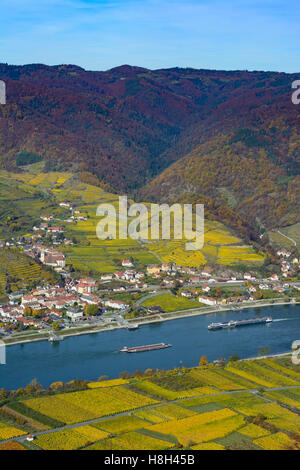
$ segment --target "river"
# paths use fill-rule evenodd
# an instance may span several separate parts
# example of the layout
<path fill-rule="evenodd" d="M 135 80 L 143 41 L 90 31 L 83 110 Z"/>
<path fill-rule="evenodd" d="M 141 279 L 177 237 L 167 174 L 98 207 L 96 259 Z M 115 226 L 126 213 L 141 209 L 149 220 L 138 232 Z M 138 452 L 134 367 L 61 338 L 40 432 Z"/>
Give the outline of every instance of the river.
<path fill-rule="evenodd" d="M 6 365 L 0 365 L 0 388 L 15 389 L 26 386 L 34 377 L 45 387 L 55 381 L 67 381 L 77 378 L 94 380 L 103 375 L 116 379 L 122 371 L 133 372 L 138 369 L 143 370 L 150 368 L 168 369 L 181 365 L 189 367 L 197 365 L 201 356 L 205 354 L 210 362 L 221 357 L 227 359 L 235 353 L 242 358 L 257 356 L 259 347 L 270 347 L 270 354 L 277 354 L 291 351 L 291 345 L 294 340 L 300 339 L 300 305 L 285 305 L 223 312 L 191 317 L 144 325 L 137 330 L 129 331 L 122 329 L 69 337 L 58 343 L 51 343 L 45 341 L 14 345 L 6 347 Z M 225 330 L 210 331 L 206 328 L 212 321 L 228 321 L 232 319 L 243 319 L 258 316 L 270 316 L 275 320 L 271 323 Z M 128 354 L 119 352 L 120 348 L 159 342 L 171 343 L 172 347 L 167 349 L 141 353 Z"/>

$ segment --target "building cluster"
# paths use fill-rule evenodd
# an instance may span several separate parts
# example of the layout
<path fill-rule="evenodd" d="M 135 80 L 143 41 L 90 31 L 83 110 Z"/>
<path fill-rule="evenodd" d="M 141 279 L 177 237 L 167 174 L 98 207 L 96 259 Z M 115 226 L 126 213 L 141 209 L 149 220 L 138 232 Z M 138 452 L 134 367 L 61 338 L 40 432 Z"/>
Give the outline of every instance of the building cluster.
<path fill-rule="evenodd" d="M 8 304 L 0 305 L 0 321 L 4 323 L 21 323 L 25 326 L 42 327 L 49 318 L 50 322 L 55 319 L 62 320 L 66 318 L 73 321 L 81 320 L 84 316 L 85 307 L 89 305 L 97 305 L 102 308 L 102 312 L 114 310 L 124 314 L 128 312 L 128 304 L 120 300 L 106 298 L 101 300 L 98 295 L 98 283 L 93 279 L 88 278 L 72 281 L 70 272 L 64 271 L 66 264 L 66 256 L 53 245 L 72 244 L 71 240 L 66 240 L 63 228 L 54 222 L 54 214 L 40 216 L 41 222 L 32 228 L 34 232 L 33 237 L 20 237 L 5 241 L 0 239 L 0 247 L 20 247 L 26 255 L 60 273 L 62 278 L 66 279 L 65 287 L 40 287 L 27 294 L 17 292 L 10 294 Z M 105 293 L 113 297 L 112 293 L 131 292 L 159 285 L 166 288 L 177 287 L 182 297 L 197 299 L 200 303 L 211 306 L 219 304 L 238 303 L 259 298 L 261 291 L 272 290 L 279 294 L 285 292 L 287 288 L 281 281 L 294 275 L 298 272 L 300 267 L 298 259 L 293 257 L 290 251 L 282 249 L 276 253 L 280 261 L 281 274 L 272 274 L 268 279 L 260 280 L 251 272 L 247 272 L 238 279 L 231 277 L 230 270 L 224 271 L 222 277 L 214 277 L 215 273 L 208 267 L 200 267 L 181 266 L 171 262 L 148 265 L 144 271 L 138 271 L 135 267 L 132 259 L 122 259 L 120 270 L 110 274 L 104 274 L 99 277 Z M 246 288 L 241 291 L 242 295 L 233 295 L 236 291 L 231 291 L 221 298 L 215 291 L 213 284 L 225 282 L 243 284 Z M 60 202 L 58 206 L 71 212 L 67 221 L 74 222 L 87 219 L 84 215 L 74 208 L 70 202 Z M 27 311 L 44 313 L 41 315 L 29 315 Z M 148 313 L 152 313 L 157 307 L 153 306 L 148 308 Z M 200 290 L 196 287 L 201 285 Z"/>
<path fill-rule="evenodd" d="M 33 230 L 34 234 L 32 238 L 33 243 L 35 241 L 42 240 L 46 238 L 50 239 L 53 245 L 61 245 L 65 240 L 64 231 L 61 226 L 52 224 L 51 220 L 52 221 L 54 217 L 53 215 L 45 215 L 41 217 L 42 222 L 38 225 L 33 226 Z"/>
<path fill-rule="evenodd" d="M 65 255 L 61 252 L 56 250 L 52 247 L 47 247 L 40 244 L 34 244 L 28 249 L 24 250 L 25 254 L 40 262 L 45 265 L 50 267 L 58 271 L 62 271 L 66 264 Z"/>
<path fill-rule="evenodd" d="M 127 269 L 124 271 L 117 271 L 111 274 L 103 274 L 100 279 L 104 283 L 112 281 L 125 281 L 131 284 L 136 288 L 146 288 L 147 284 L 141 280 L 145 277 L 145 272 L 139 272 L 134 269 Z M 122 260 L 122 267 L 134 268 L 133 263 L 129 260 Z M 115 292 L 120 292 L 126 290 L 124 287 L 116 287 L 112 289 Z"/>
<path fill-rule="evenodd" d="M 23 324 L 23 326 L 32 326 L 42 328 L 47 324 L 52 322 L 66 319 L 72 321 L 77 321 L 85 318 L 85 307 L 92 305 L 98 306 L 98 313 L 103 313 L 108 309 L 125 311 L 128 306 L 126 303 L 118 300 L 102 299 L 97 295 L 98 291 L 98 283 L 93 279 L 89 278 L 85 278 L 78 281 L 71 280 L 63 287 L 57 286 L 37 287 L 28 294 L 20 291 L 9 294 L 9 303 L 0 305 L 0 322 L 6 324 Z"/>
<path fill-rule="evenodd" d="M 50 238 L 54 245 L 59 245 L 63 243 L 66 245 L 70 245 L 73 244 L 72 240 L 66 239 L 64 235 L 64 231 L 62 227 L 58 225 L 53 225 L 54 215 L 50 214 L 51 215 L 44 215 L 40 217 L 42 221 L 39 225 L 34 225 L 33 230 L 35 233 L 32 240 L 42 239 L 46 237 Z M 85 215 L 81 214 L 79 210 L 75 210 L 70 202 L 59 202 L 59 207 L 70 210 L 71 214 L 64 222 L 71 222 L 84 221 L 88 219 Z"/>
<path fill-rule="evenodd" d="M 181 278 L 179 277 L 185 278 L 188 282 L 196 284 L 206 279 L 209 282 L 217 282 L 212 276 L 212 270 L 209 268 L 199 268 L 183 266 L 178 265 L 174 263 L 164 263 L 160 265 L 148 265 L 146 269 L 147 275 L 155 279 L 162 279 L 167 285 L 169 282 L 170 286 L 175 281 L 171 278 Z"/>
<path fill-rule="evenodd" d="M 281 270 L 282 276 L 286 278 L 294 276 L 296 272 L 298 272 L 300 268 L 299 260 L 296 257 L 292 259 L 292 253 L 286 250 L 278 250 L 276 255 L 280 258 Z"/>
<path fill-rule="evenodd" d="M 177 274 L 175 273 L 179 273 L 187 275 L 192 275 L 199 274 L 199 269 L 191 267 L 185 267 L 177 265 L 173 263 L 164 263 L 160 265 L 148 265 L 147 268 L 147 276 L 158 277 L 164 274 L 170 275 L 173 276 Z"/>
<path fill-rule="evenodd" d="M 211 306 L 229 304 L 234 304 L 247 301 L 249 300 L 249 296 L 243 295 L 234 296 L 218 299 L 211 297 L 202 295 L 198 297 L 198 301 L 203 304 Z"/>
<path fill-rule="evenodd" d="M 63 314 L 60 310 L 65 309 L 67 314 L 69 308 L 76 306 L 82 309 L 87 305 L 91 304 L 100 305 L 102 300 L 93 293 L 96 291 L 90 290 L 89 286 L 93 286 L 95 281 L 87 279 L 76 283 L 72 282 L 64 287 L 57 286 L 39 287 L 33 290 L 28 294 L 21 292 L 15 292 L 9 295 L 9 303 L 0 306 L 0 318 L 2 322 L 17 323 L 22 323 L 25 325 L 33 324 L 35 326 L 42 326 L 41 323 L 47 321 L 47 317 L 53 320 L 55 316 L 56 319 L 62 318 Z M 30 316 L 29 312 L 40 312 L 43 320 L 38 320 L 28 319 Z M 82 284 L 87 286 L 84 292 L 78 287 Z"/>
<path fill-rule="evenodd" d="M 73 222 L 78 220 L 79 221 L 83 221 L 87 220 L 87 217 L 85 215 L 81 214 L 79 210 L 75 210 L 70 202 L 60 202 L 59 205 L 59 207 L 67 209 L 69 209 L 71 213 L 70 217 L 65 221 L 68 222 Z"/>

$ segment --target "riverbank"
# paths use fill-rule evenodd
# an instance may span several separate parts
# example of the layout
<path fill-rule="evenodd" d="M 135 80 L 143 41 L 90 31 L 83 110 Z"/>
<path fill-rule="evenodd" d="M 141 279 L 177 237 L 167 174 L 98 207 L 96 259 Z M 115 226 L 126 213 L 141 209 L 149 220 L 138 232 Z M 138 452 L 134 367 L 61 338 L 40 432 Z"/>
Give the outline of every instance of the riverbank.
<path fill-rule="evenodd" d="M 147 320 L 153 322 L 131 332 L 113 325 L 106 332 L 102 329 L 101 334 L 87 334 L 79 328 L 77 332 L 71 331 L 70 337 L 57 343 L 42 341 L 29 342 L 31 338 L 27 338 L 27 344 L 18 344 L 6 349 L 6 364 L 0 367 L 0 382 L 3 387 L 13 390 L 26 386 L 34 377 L 45 387 L 56 381 L 68 382 L 76 377 L 91 380 L 105 375 L 112 379 L 118 377 L 124 370 L 133 375 L 137 370 L 156 369 L 172 369 L 176 367 L 191 367 L 198 363 L 202 356 L 206 356 L 209 362 L 223 359 L 228 361 L 231 356 L 243 358 L 253 358 L 258 356 L 260 351 L 272 355 L 291 352 L 293 342 L 299 339 L 300 323 L 299 306 L 278 305 L 273 308 L 268 306 L 260 310 L 250 308 L 237 311 L 229 310 L 206 315 L 202 312 L 192 312 L 193 314 L 170 321 L 160 321 L 156 319 Z M 271 316 L 274 322 L 264 325 L 254 325 L 248 328 L 227 329 L 211 332 L 207 327 L 212 322 L 229 321 L 233 319 L 252 318 L 258 316 Z M 163 342 L 171 345 L 170 348 L 152 351 L 142 354 L 124 354 L 119 351 L 125 346 L 131 347 Z M 168 319 L 173 320 L 170 313 Z"/>
<path fill-rule="evenodd" d="M 131 324 L 145 325 L 153 323 L 157 323 L 196 316 L 206 315 L 231 311 L 234 313 L 238 313 L 241 309 L 258 308 L 285 305 L 296 305 L 300 304 L 293 299 L 289 302 L 283 300 L 285 299 L 274 299 L 271 301 L 264 301 L 247 302 L 240 304 L 228 305 L 220 305 L 212 307 L 203 307 L 192 309 L 171 312 L 144 317 L 140 317 L 127 321 Z M 115 324 L 83 327 L 69 329 L 56 333 L 60 335 L 64 338 L 69 337 L 102 332 L 113 331 L 119 329 L 126 329 L 126 326 L 116 323 Z M 35 334 L 23 336 L 16 338 L 3 339 L 6 346 L 11 346 L 19 344 L 23 344 L 40 341 L 45 341 L 49 339 L 49 332 L 38 332 L 35 336 Z"/>

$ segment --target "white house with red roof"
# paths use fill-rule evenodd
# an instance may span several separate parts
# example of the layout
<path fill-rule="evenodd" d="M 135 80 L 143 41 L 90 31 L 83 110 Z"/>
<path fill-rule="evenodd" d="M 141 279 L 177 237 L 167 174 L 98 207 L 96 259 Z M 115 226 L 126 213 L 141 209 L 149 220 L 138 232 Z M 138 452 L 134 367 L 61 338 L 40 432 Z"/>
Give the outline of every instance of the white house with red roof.
<path fill-rule="evenodd" d="M 198 301 L 201 303 L 208 305 L 213 306 L 217 305 L 217 300 L 213 298 L 205 296 L 202 296 L 198 298 Z"/>
<path fill-rule="evenodd" d="M 277 251 L 277 255 L 280 257 L 289 258 L 291 256 L 291 252 L 288 251 L 283 249 L 281 249 Z"/>
<path fill-rule="evenodd" d="M 124 259 L 123 261 L 122 259 L 122 266 L 125 267 L 133 267 L 133 263 L 128 259 Z"/>
<path fill-rule="evenodd" d="M 116 271 L 118 272 L 114 272 L 114 274 L 115 278 L 120 279 L 125 279 L 125 275 L 123 271 Z"/>
<path fill-rule="evenodd" d="M 108 308 L 119 309 L 125 309 L 127 306 L 128 305 L 124 302 L 117 300 L 108 300 L 106 301 L 105 302 L 105 306 L 110 307 Z"/>
<path fill-rule="evenodd" d="M 77 292 L 81 294 L 88 294 L 93 293 L 97 291 L 97 284 L 95 280 L 93 279 L 85 278 L 87 279 L 80 279 L 76 287 Z"/>
<path fill-rule="evenodd" d="M 189 278 L 189 282 L 193 283 L 194 284 L 199 283 L 201 280 L 200 276 L 193 276 Z"/>
<path fill-rule="evenodd" d="M 59 226 L 55 227 L 48 227 L 47 232 L 48 233 L 62 233 L 63 231 L 62 227 L 58 227 Z"/>
<path fill-rule="evenodd" d="M 35 300 L 36 297 L 33 295 L 23 295 L 21 300 L 21 304 L 24 305 L 31 303 Z"/>
<path fill-rule="evenodd" d="M 212 270 L 209 268 L 204 268 L 201 273 L 202 276 L 207 277 L 211 277 L 212 273 Z"/>
<path fill-rule="evenodd" d="M 71 203 L 69 202 L 60 202 L 59 205 L 61 207 L 67 208 L 71 208 Z"/>

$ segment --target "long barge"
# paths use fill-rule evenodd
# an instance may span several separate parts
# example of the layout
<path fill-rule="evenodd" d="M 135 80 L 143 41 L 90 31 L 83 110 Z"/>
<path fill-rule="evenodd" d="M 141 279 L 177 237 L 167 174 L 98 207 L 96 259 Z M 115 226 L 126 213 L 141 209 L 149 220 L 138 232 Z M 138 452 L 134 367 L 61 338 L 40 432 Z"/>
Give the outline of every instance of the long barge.
<path fill-rule="evenodd" d="M 157 344 L 147 345 L 132 347 L 129 348 L 125 346 L 121 349 L 120 348 L 120 352 L 134 353 L 135 352 L 143 352 L 161 349 L 165 349 L 166 348 L 171 347 L 171 344 L 163 343 L 159 343 Z"/>
<path fill-rule="evenodd" d="M 273 321 L 271 317 L 263 317 L 261 318 L 254 318 L 246 320 L 242 320 L 236 321 L 232 320 L 228 322 L 211 323 L 208 327 L 209 330 L 216 330 L 223 329 L 240 327 L 245 326 L 260 324 L 264 324 L 269 323 Z"/>

